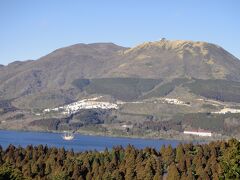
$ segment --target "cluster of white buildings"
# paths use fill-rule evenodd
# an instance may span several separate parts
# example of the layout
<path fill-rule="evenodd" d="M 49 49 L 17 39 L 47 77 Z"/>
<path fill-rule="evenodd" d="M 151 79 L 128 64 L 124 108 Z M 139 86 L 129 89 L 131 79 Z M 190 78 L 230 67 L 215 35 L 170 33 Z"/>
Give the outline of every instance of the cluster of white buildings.
<path fill-rule="evenodd" d="M 189 105 L 182 101 L 177 99 L 171 98 L 161 98 L 162 101 L 169 104 L 180 105 L 185 105 L 189 106 Z"/>
<path fill-rule="evenodd" d="M 51 109 L 45 109 L 44 112 L 50 112 L 52 111 L 59 112 L 59 111 L 63 113 L 64 114 L 72 114 L 77 112 L 82 109 L 117 109 L 119 108 L 117 104 L 112 103 L 108 102 L 96 101 L 101 97 L 96 97 L 98 98 L 84 99 L 79 101 L 63 106 Z"/>

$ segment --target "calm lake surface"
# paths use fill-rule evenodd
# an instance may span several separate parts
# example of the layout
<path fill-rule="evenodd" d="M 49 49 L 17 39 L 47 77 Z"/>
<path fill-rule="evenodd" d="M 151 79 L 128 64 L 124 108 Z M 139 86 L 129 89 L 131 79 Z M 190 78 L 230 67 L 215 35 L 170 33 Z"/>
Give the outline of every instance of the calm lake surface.
<path fill-rule="evenodd" d="M 66 149 L 72 149 L 76 152 L 88 150 L 94 150 L 103 151 L 106 147 L 110 149 L 114 146 L 121 145 L 125 147 L 129 144 L 133 145 L 138 148 L 153 147 L 159 150 L 162 145 L 171 145 L 175 148 L 181 141 L 171 140 L 154 140 L 146 139 L 118 138 L 114 137 L 92 136 L 76 134 L 74 139 L 71 141 L 67 141 L 63 140 L 60 133 L 56 133 L 34 132 L 28 132 L 14 131 L 0 130 L 0 145 L 5 149 L 10 143 L 16 146 L 20 146 L 25 147 L 30 144 L 37 145 L 41 144 L 50 146 L 50 147 L 54 146 L 59 148 L 63 147 Z"/>

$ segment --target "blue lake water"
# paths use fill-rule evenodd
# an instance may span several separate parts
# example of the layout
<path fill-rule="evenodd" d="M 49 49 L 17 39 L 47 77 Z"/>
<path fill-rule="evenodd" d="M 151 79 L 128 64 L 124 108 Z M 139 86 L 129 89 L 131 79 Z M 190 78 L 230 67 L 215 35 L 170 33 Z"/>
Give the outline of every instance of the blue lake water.
<path fill-rule="evenodd" d="M 16 146 L 20 146 L 25 147 L 30 144 L 37 145 L 41 144 L 50 146 L 50 147 L 54 146 L 59 148 L 63 147 L 66 149 L 72 149 L 76 152 L 88 150 L 94 150 L 103 151 L 106 147 L 110 149 L 114 146 L 121 145 L 125 147 L 129 144 L 133 145 L 138 148 L 142 148 L 149 147 L 156 148 L 158 151 L 162 145 L 171 145 L 175 148 L 181 141 L 171 140 L 160 140 L 146 139 L 120 138 L 112 137 L 96 136 L 92 136 L 76 134 L 74 139 L 71 141 L 67 141 L 63 140 L 60 133 L 33 132 L 9 131 L 4 130 L 0 130 L 0 145 L 5 149 L 10 143 Z"/>

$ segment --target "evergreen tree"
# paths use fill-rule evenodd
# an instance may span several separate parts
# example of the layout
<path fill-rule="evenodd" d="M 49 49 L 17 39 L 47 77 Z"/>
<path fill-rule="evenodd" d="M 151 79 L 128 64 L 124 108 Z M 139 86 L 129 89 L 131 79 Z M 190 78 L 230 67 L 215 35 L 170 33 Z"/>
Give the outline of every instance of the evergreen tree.
<path fill-rule="evenodd" d="M 115 180 L 122 179 L 152 179 L 157 180 L 165 178 L 170 179 L 185 179 L 189 180 L 200 179 L 239 179 L 240 170 L 240 145 L 239 141 L 233 139 L 227 142 L 214 142 L 209 144 L 197 145 L 188 144 L 180 145 L 175 149 L 170 146 L 161 148 L 160 153 L 150 147 L 143 150 L 139 150 L 130 145 L 126 148 L 118 147 L 103 152 L 91 151 L 76 153 L 64 149 L 50 148 L 40 145 L 36 147 L 30 146 L 24 148 L 11 145 L 5 150 L 0 147 L 0 180 L 15 179 L 23 179 L 23 177 L 27 179 L 62 179 L 66 180 L 71 179 L 94 179 L 98 180 L 107 179 Z"/>
<path fill-rule="evenodd" d="M 148 180 L 152 180 L 154 176 L 155 172 L 154 169 L 154 165 L 153 164 L 154 160 L 151 158 L 149 158 L 146 163 L 145 169 L 144 170 L 145 178 L 143 179 Z"/>
<path fill-rule="evenodd" d="M 223 168 L 224 172 L 224 177 L 227 179 L 240 179 L 240 142 L 235 139 L 233 139 L 228 141 L 228 146 L 224 152 L 221 160 L 221 164 Z"/>
<path fill-rule="evenodd" d="M 183 159 L 184 155 L 184 150 L 182 144 L 179 144 L 176 149 L 176 157 L 175 161 L 178 163 Z"/>
<path fill-rule="evenodd" d="M 136 175 L 135 168 L 136 167 L 135 160 L 136 153 L 134 147 L 129 145 L 126 149 L 126 155 L 125 159 L 126 163 L 125 164 L 126 170 L 125 179 L 127 180 L 131 180 L 136 179 Z"/>
<path fill-rule="evenodd" d="M 174 163 L 175 157 L 175 156 L 173 148 L 172 148 L 170 144 L 166 149 L 164 146 L 161 148 L 161 153 L 163 161 L 165 166 L 164 166 L 166 170 L 166 166 L 167 168 L 173 161 Z"/>
<path fill-rule="evenodd" d="M 167 176 L 167 180 L 180 180 L 180 175 L 176 166 L 173 162 L 169 167 L 168 169 Z"/>

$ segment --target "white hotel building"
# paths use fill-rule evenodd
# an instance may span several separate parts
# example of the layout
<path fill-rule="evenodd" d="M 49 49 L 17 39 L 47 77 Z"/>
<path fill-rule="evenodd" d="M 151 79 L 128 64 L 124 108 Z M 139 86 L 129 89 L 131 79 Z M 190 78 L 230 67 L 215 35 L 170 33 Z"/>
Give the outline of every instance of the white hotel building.
<path fill-rule="evenodd" d="M 201 129 L 197 130 L 186 130 L 185 129 L 184 134 L 193 135 L 202 136 L 211 137 L 212 136 L 212 132 L 204 130 L 199 130 Z"/>

